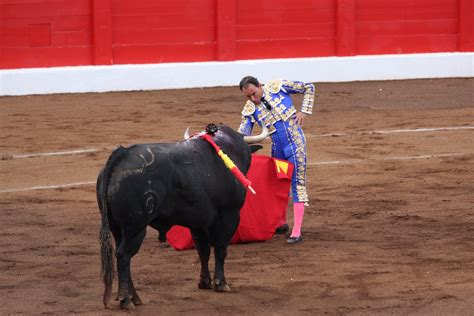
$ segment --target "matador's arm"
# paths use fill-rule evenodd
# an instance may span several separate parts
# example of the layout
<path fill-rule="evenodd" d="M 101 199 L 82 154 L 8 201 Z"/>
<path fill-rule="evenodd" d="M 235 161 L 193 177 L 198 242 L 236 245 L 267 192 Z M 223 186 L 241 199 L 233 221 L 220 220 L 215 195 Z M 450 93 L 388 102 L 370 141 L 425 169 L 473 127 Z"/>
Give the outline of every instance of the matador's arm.
<path fill-rule="evenodd" d="M 282 87 L 286 92 L 291 94 L 298 93 L 303 94 L 303 100 L 301 110 L 302 113 L 308 114 L 312 114 L 312 110 L 314 102 L 315 86 L 311 83 L 307 83 L 299 81 L 282 80 Z"/>

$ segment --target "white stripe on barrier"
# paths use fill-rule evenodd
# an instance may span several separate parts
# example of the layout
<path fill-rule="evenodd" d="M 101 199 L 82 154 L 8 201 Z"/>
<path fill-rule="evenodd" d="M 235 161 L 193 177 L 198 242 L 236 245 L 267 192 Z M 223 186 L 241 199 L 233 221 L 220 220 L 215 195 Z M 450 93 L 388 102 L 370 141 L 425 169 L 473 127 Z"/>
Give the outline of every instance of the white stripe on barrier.
<path fill-rule="evenodd" d="M 19 95 L 63 93 L 120 91 L 196 88 L 230 86 L 234 87 L 239 79 L 251 72 L 263 82 L 271 80 L 275 75 L 282 78 L 296 78 L 305 82 L 345 82 L 365 80 L 390 80 L 405 79 L 474 77 L 474 52 L 453 52 L 445 53 L 394 54 L 348 56 L 334 57 L 287 58 L 250 60 L 164 63 L 152 64 L 101 65 L 34 68 L 26 69 L 0 69 L 0 95 Z"/>
<path fill-rule="evenodd" d="M 364 163 L 372 161 L 406 160 L 425 159 L 437 158 L 452 157 L 459 156 L 474 155 L 474 153 L 446 153 L 444 154 L 435 154 L 431 155 L 411 156 L 389 157 L 362 159 L 340 160 L 334 161 L 325 161 L 309 163 L 307 164 L 308 166 L 321 165 L 356 164 L 359 163 Z M 12 189 L 0 190 L 0 194 L 3 193 L 8 193 L 21 192 L 33 190 L 53 189 L 64 188 L 68 188 L 95 184 L 97 181 L 89 181 L 87 182 L 82 182 L 67 184 L 57 185 L 41 186 L 37 186 L 28 188 Z"/>

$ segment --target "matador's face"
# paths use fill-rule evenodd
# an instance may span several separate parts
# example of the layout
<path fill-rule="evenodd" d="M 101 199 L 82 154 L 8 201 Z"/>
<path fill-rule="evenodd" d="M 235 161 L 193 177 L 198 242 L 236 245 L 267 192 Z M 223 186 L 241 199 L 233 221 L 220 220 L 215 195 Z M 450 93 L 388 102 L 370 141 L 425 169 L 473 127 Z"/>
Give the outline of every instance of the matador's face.
<path fill-rule="evenodd" d="M 263 93 L 263 89 L 261 84 L 259 84 L 259 86 L 252 85 L 254 84 L 250 84 L 248 85 L 242 89 L 242 91 L 247 98 L 251 101 L 256 104 L 260 104 Z"/>

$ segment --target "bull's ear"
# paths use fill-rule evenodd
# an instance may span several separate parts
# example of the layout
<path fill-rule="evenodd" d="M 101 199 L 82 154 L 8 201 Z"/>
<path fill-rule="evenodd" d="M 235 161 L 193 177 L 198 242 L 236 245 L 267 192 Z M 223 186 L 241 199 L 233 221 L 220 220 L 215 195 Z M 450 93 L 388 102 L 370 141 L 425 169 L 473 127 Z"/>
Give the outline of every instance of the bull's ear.
<path fill-rule="evenodd" d="M 251 152 L 252 153 L 254 153 L 263 148 L 263 146 L 261 145 L 249 145 Z"/>

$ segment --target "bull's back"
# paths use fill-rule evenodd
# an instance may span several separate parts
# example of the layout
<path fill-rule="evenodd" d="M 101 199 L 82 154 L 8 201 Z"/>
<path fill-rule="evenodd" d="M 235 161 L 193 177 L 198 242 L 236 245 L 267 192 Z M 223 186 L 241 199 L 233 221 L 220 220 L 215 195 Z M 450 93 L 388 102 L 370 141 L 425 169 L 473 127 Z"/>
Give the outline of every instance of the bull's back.
<path fill-rule="evenodd" d="M 135 145 L 122 152 L 120 160 L 116 164 L 111 173 L 107 188 L 109 205 L 116 220 L 125 222 L 132 221 L 137 225 L 142 226 L 157 218 L 176 224 L 187 226 L 187 222 L 203 225 L 214 220 L 219 209 L 240 209 L 243 205 L 245 198 L 246 190 L 235 177 L 210 145 L 200 139 L 173 144 L 147 144 Z M 177 220 L 186 222 L 177 223 Z"/>
<path fill-rule="evenodd" d="M 213 206 L 220 208 L 233 208 L 243 203 L 245 196 L 245 190 L 233 174 L 226 166 L 224 162 L 210 145 L 203 141 L 198 142 L 189 143 L 182 147 L 178 146 L 172 154 L 172 162 L 180 177 L 181 184 L 185 185 L 186 181 L 190 192 L 196 192 L 201 196 L 205 196 L 212 202 Z"/>

